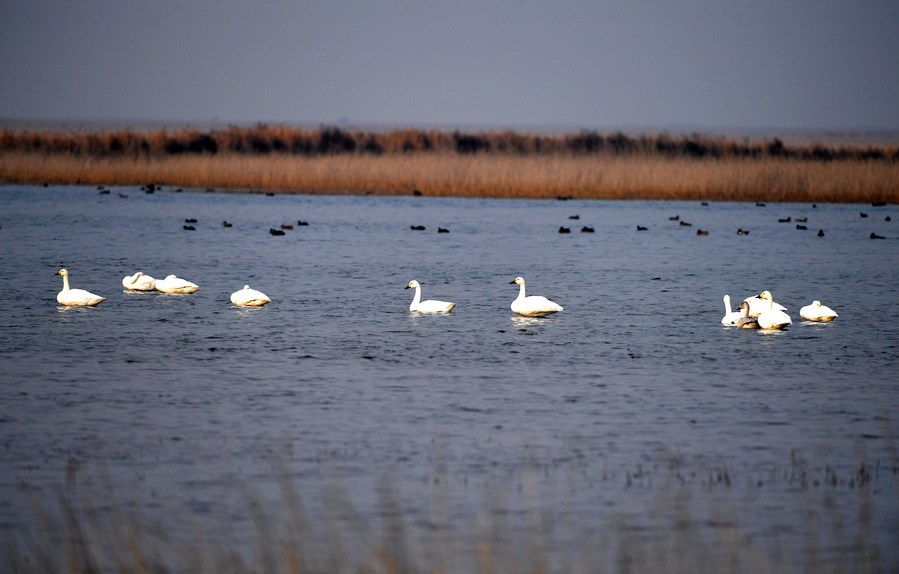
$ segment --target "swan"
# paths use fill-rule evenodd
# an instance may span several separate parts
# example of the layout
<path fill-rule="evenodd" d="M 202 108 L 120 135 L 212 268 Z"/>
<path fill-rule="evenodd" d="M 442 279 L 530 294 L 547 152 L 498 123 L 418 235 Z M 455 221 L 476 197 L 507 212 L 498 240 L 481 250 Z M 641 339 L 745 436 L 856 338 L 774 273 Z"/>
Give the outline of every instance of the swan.
<path fill-rule="evenodd" d="M 412 302 L 409 307 L 410 311 L 416 311 L 422 313 L 449 313 L 456 305 L 455 303 L 435 300 L 429 300 L 421 301 L 421 286 L 417 280 L 412 280 L 406 285 L 405 289 L 414 288 L 416 291 Z"/>
<path fill-rule="evenodd" d="M 725 294 L 723 297 L 725 308 L 725 314 L 721 321 L 722 325 L 736 325 L 741 316 L 741 311 L 731 311 L 731 300 L 729 295 Z M 748 310 L 748 303 L 747 308 Z"/>
<path fill-rule="evenodd" d="M 247 306 L 260 307 L 272 301 L 267 295 L 257 290 L 253 289 L 248 285 L 245 285 L 242 289 L 231 294 L 230 299 L 233 304 L 237 306 Z"/>
<path fill-rule="evenodd" d="M 736 324 L 737 328 L 742 329 L 758 329 L 759 327 L 758 319 L 749 316 L 749 304 L 745 302 L 741 302 L 740 309 L 740 317 Z"/>
<path fill-rule="evenodd" d="M 528 317 L 544 317 L 550 314 L 565 310 L 562 306 L 541 296 L 526 296 L 525 280 L 519 276 L 514 279 L 510 284 L 518 284 L 520 287 L 519 296 L 511 303 L 511 310 L 517 314 Z"/>
<path fill-rule="evenodd" d="M 155 289 L 156 281 L 153 277 L 146 275 L 139 271 L 133 275 L 124 277 L 122 283 L 126 289 L 140 291 L 151 291 Z"/>
<path fill-rule="evenodd" d="M 788 325 L 792 324 L 790 317 L 784 312 L 774 308 L 772 296 L 768 290 L 762 292 L 759 297 L 767 307 L 757 318 L 758 323 L 760 328 L 765 329 L 783 329 Z"/>
<path fill-rule="evenodd" d="M 63 279 L 63 289 L 58 294 L 56 298 L 59 304 L 67 306 L 95 306 L 103 302 L 106 299 L 82 289 L 71 289 L 69 285 L 67 269 L 63 268 L 56 272 L 56 275 L 61 275 Z"/>
<path fill-rule="evenodd" d="M 766 303 L 762 300 L 761 295 L 747 297 L 744 301 L 749 304 L 749 317 L 758 317 L 762 312 L 768 308 Z M 786 312 L 787 308 L 776 302 L 772 302 L 773 308 L 775 310 Z"/>
<path fill-rule="evenodd" d="M 800 309 L 800 316 L 808 321 L 825 322 L 833 321 L 839 315 L 828 307 L 821 304 L 820 301 L 815 300 L 809 305 L 805 306 Z"/>
<path fill-rule="evenodd" d="M 186 280 L 179 278 L 174 275 L 168 275 L 165 279 L 156 281 L 155 287 L 159 291 L 170 294 L 188 294 L 196 291 L 200 288 L 195 284 Z"/>

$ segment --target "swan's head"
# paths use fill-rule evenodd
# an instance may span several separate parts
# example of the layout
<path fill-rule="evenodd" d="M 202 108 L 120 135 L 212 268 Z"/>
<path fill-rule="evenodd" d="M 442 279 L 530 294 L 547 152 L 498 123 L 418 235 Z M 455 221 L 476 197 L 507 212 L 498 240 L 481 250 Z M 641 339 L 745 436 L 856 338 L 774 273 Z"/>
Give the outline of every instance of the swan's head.
<path fill-rule="evenodd" d="M 812 306 L 820 307 L 821 305 L 820 301 L 816 300 L 812 302 Z"/>
<path fill-rule="evenodd" d="M 249 290 L 250 288 L 250 286 L 248 285 L 244 285 L 243 289 L 245 290 Z"/>
<path fill-rule="evenodd" d="M 520 276 L 514 279 L 514 280 L 510 282 L 510 284 L 514 284 L 523 285 L 525 282 L 524 278 Z"/>
<path fill-rule="evenodd" d="M 144 275 L 141 271 L 137 271 L 133 276 L 135 280 L 138 279 Z"/>
<path fill-rule="evenodd" d="M 757 298 L 762 299 L 768 301 L 772 301 L 773 299 L 772 295 L 770 291 L 765 290 L 757 296 L 759 297 Z"/>
<path fill-rule="evenodd" d="M 166 280 L 170 280 L 178 278 L 173 273 L 172 275 L 168 275 L 166 278 Z"/>
<path fill-rule="evenodd" d="M 56 275 L 60 275 L 64 277 L 68 277 L 68 273 L 67 269 L 63 268 L 61 269 L 54 274 Z"/>
<path fill-rule="evenodd" d="M 746 301 L 742 301 L 740 305 L 740 310 L 742 318 L 743 317 L 748 317 L 749 311 L 750 308 L 748 303 Z"/>
<path fill-rule="evenodd" d="M 413 280 L 409 282 L 405 288 L 405 289 L 414 288 L 419 288 L 420 286 L 419 282 L 417 280 Z"/>

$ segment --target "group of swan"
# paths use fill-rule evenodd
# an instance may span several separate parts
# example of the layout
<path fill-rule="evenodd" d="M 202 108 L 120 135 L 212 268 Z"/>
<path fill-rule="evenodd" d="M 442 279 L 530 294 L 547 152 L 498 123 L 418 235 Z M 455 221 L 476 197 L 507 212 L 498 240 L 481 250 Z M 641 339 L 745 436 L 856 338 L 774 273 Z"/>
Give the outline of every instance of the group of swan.
<path fill-rule="evenodd" d="M 564 310 L 564 308 L 542 296 L 526 296 L 525 281 L 522 277 L 517 277 L 509 284 L 518 284 L 520 288 L 518 297 L 511 303 L 511 310 L 519 315 L 527 317 L 543 317 Z M 412 280 L 406 285 L 406 289 L 412 288 L 416 290 L 412 302 L 409 307 L 410 311 L 422 313 L 450 313 L 457 304 L 450 302 L 435 300 L 421 300 L 421 284 L 416 280 Z"/>
<path fill-rule="evenodd" d="M 169 275 L 164 279 L 158 280 L 139 271 L 133 275 L 124 277 L 122 283 L 126 289 L 140 291 L 151 291 L 156 290 L 170 294 L 191 294 L 199 289 L 198 285 L 174 275 Z"/>
<path fill-rule="evenodd" d="M 735 326 L 742 329 L 783 329 L 792 324 L 792 320 L 786 312 L 787 308 L 773 301 L 770 291 L 765 290 L 758 295 L 748 297 L 741 302 L 739 311 L 732 311 L 730 296 L 724 294 L 725 314 L 721 321 L 724 326 Z M 822 322 L 833 321 L 838 315 L 831 309 L 823 305 L 819 301 L 815 301 L 811 304 L 801 308 L 800 316 L 807 321 Z"/>
<path fill-rule="evenodd" d="M 164 279 L 158 280 L 139 271 L 133 275 L 124 277 L 122 283 L 126 289 L 134 291 L 158 291 L 169 294 L 187 294 L 195 292 L 199 289 L 198 285 L 174 275 L 169 275 Z M 82 289 L 70 289 L 68 278 L 69 272 L 65 269 L 61 269 L 55 274 L 63 276 L 63 289 L 57 296 L 58 303 L 67 306 L 96 306 L 106 299 Z M 230 300 L 235 306 L 250 306 L 259 307 L 271 301 L 269 297 L 245 284 L 244 288 L 232 294 Z"/>

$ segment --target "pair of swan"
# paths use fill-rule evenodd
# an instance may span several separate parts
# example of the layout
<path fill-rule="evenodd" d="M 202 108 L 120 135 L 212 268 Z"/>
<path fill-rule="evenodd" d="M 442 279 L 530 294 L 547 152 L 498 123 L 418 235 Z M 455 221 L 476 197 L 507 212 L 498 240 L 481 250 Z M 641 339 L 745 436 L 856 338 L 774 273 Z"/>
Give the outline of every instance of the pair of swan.
<path fill-rule="evenodd" d="M 140 291 L 149 291 L 156 290 L 170 294 L 188 294 L 196 291 L 200 288 L 195 284 L 184 279 L 179 278 L 175 275 L 169 275 L 164 279 L 158 280 L 139 271 L 133 275 L 124 277 L 122 283 L 126 289 Z"/>
<path fill-rule="evenodd" d="M 748 297 L 741 302 L 740 310 L 735 312 L 731 310 L 730 295 L 724 295 L 723 299 L 725 304 L 725 314 L 721 321 L 722 325 L 735 326 L 739 328 L 752 329 L 758 328 L 765 329 L 782 329 L 791 324 L 792 320 L 786 312 L 786 308 L 779 304 L 774 302 L 771 293 L 766 290 L 756 296 Z"/>
<path fill-rule="evenodd" d="M 768 303 L 764 301 L 761 295 L 747 297 L 741 304 L 746 303 L 748 307 L 747 317 L 751 318 L 756 318 L 764 311 L 768 309 Z M 732 326 L 736 325 L 742 315 L 741 310 L 733 311 L 731 307 L 731 298 L 726 293 L 723 297 L 725 308 L 725 314 L 721 321 L 721 325 Z M 787 312 L 787 308 L 778 303 L 772 301 L 771 304 L 772 309 L 783 312 Z"/>
<path fill-rule="evenodd" d="M 527 317 L 543 317 L 563 310 L 563 307 L 541 296 L 526 296 L 525 280 L 521 277 L 517 277 L 509 284 L 518 284 L 520 288 L 518 297 L 511 303 L 511 310 L 517 314 Z M 425 313 L 449 313 L 457 304 L 449 302 L 434 300 L 421 301 L 421 286 L 417 280 L 412 280 L 406 285 L 406 289 L 412 288 L 416 290 L 413 300 L 410 306 L 410 311 Z"/>

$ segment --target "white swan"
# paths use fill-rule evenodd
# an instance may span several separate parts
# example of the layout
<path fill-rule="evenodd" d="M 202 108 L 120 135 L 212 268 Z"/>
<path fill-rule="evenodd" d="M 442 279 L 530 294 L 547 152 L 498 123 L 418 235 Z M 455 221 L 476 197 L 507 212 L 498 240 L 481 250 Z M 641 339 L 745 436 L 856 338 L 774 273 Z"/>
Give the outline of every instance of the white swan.
<path fill-rule="evenodd" d="M 71 289 L 69 285 L 68 276 L 68 271 L 64 268 L 56 272 L 56 275 L 61 275 L 63 279 L 63 289 L 58 294 L 56 298 L 59 304 L 67 306 L 95 306 L 103 302 L 106 299 L 82 289 Z"/>
<path fill-rule="evenodd" d="M 735 325 L 741 316 L 741 311 L 732 311 L 731 306 L 731 300 L 729 295 L 725 294 L 723 297 L 725 308 L 725 314 L 721 321 L 722 325 Z"/>
<path fill-rule="evenodd" d="M 754 296 L 750 296 L 743 300 L 749 304 L 749 317 L 757 317 L 768 308 L 767 303 L 763 301 L 761 295 Z M 787 308 L 776 302 L 772 302 L 772 309 L 784 312 L 786 312 Z"/>
<path fill-rule="evenodd" d="M 517 314 L 528 317 L 544 317 L 550 314 L 564 310 L 564 308 L 556 303 L 542 296 L 526 296 L 525 280 L 519 276 L 514 279 L 510 284 L 518 284 L 520 287 L 519 296 L 511 303 L 511 310 Z"/>
<path fill-rule="evenodd" d="M 248 306 L 259 307 L 271 302 L 271 299 L 263 293 L 257 290 L 250 288 L 249 285 L 245 285 L 242 289 L 231 294 L 230 299 L 233 304 L 237 306 Z"/>
<path fill-rule="evenodd" d="M 805 306 L 800 309 L 800 316 L 808 321 L 825 322 L 833 321 L 839 315 L 828 307 L 821 304 L 820 301 L 815 300 L 809 305 Z"/>
<path fill-rule="evenodd" d="M 179 278 L 174 275 L 168 275 L 165 279 L 156 281 L 155 287 L 159 291 L 170 294 L 188 294 L 196 291 L 200 288 L 195 284 L 189 281 Z"/>
<path fill-rule="evenodd" d="M 421 287 L 418 281 L 412 279 L 404 289 L 414 288 L 416 291 L 412 302 L 409 307 L 410 311 L 416 311 L 422 313 L 449 313 L 456 305 L 455 303 L 435 300 L 429 300 L 421 301 Z"/>
<path fill-rule="evenodd" d="M 735 326 L 740 329 L 759 329 L 758 319 L 749 316 L 749 304 L 745 301 L 740 304 L 740 317 Z"/>
<path fill-rule="evenodd" d="M 139 271 L 133 275 L 124 277 L 122 283 L 126 289 L 140 291 L 151 291 L 155 289 L 156 281 L 153 277 L 146 275 Z"/>
<path fill-rule="evenodd" d="M 759 327 L 763 329 L 782 329 L 793 323 L 790 318 L 785 312 L 774 308 L 772 296 L 768 290 L 762 292 L 759 296 L 767 307 L 757 318 Z"/>

